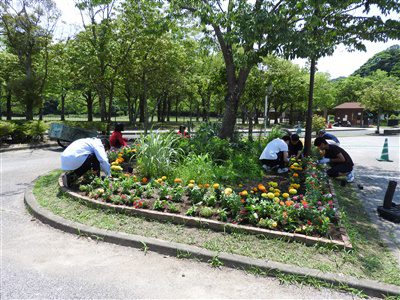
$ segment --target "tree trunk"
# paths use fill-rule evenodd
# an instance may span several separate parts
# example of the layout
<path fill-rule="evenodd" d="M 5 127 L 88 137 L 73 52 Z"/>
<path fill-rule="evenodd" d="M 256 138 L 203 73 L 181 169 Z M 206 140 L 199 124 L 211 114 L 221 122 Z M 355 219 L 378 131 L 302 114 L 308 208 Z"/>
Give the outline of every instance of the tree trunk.
<path fill-rule="evenodd" d="M 306 121 L 305 138 L 304 153 L 306 156 L 310 155 L 311 151 L 311 147 L 312 127 L 312 119 L 313 113 L 312 109 L 313 103 L 314 83 L 315 79 L 316 63 L 316 59 L 311 57 L 310 74 L 309 92 L 308 101 L 308 105 Z"/>
<path fill-rule="evenodd" d="M 380 132 L 380 121 L 381 111 L 382 110 L 378 109 L 377 116 L 377 128 L 376 133 L 379 134 Z"/>
<path fill-rule="evenodd" d="M 253 112 L 249 114 L 248 117 L 249 122 L 248 127 L 248 139 L 251 143 L 253 140 L 253 120 L 254 114 Z"/>
<path fill-rule="evenodd" d="M 11 120 L 12 118 L 12 113 L 11 100 L 12 96 L 11 89 L 7 88 L 6 101 L 6 118 L 7 120 Z"/>
<path fill-rule="evenodd" d="M 109 95 L 108 112 L 108 123 L 112 123 L 111 122 L 113 107 L 113 96 L 114 92 L 115 82 L 113 79 L 110 85 Z M 115 117 L 116 115 L 116 110 L 115 112 Z"/>
<path fill-rule="evenodd" d="M 87 108 L 87 117 L 89 122 L 92 122 L 93 120 L 93 101 L 94 101 L 92 92 L 93 91 L 89 90 L 85 92 L 84 91 L 83 95 L 86 100 Z"/>
<path fill-rule="evenodd" d="M 67 94 L 63 93 L 61 95 L 61 121 L 65 121 L 65 103 L 66 95 Z"/>
<path fill-rule="evenodd" d="M 170 122 L 171 108 L 172 102 L 171 97 L 168 97 L 167 100 L 167 122 Z"/>
<path fill-rule="evenodd" d="M 39 120 L 42 121 L 43 119 L 43 109 L 41 106 L 39 109 Z"/>

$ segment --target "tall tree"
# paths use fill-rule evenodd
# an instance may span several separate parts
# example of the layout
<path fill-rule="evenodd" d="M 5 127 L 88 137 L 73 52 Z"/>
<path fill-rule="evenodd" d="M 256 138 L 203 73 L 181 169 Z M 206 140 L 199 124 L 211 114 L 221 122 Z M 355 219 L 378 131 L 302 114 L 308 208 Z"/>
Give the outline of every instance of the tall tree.
<path fill-rule="evenodd" d="M 384 41 L 389 37 L 398 38 L 398 27 L 400 23 L 398 20 L 390 19 L 383 21 L 378 13 L 374 14 L 370 11 L 371 6 L 376 6 L 379 13 L 387 14 L 392 11 L 400 12 L 400 3 L 396 0 L 389 0 L 385 1 L 379 0 L 342 0 L 340 1 L 328 0 L 319 1 L 309 0 L 296 1 L 296 6 L 301 9 L 301 21 L 291 37 L 287 37 L 288 42 L 285 46 L 289 56 L 307 58 L 310 60 L 310 79 L 305 140 L 305 154 L 309 154 L 311 147 L 312 120 L 313 110 L 314 83 L 317 61 L 322 57 L 332 54 L 338 44 L 342 43 L 351 49 L 366 50 L 362 40 L 380 41 Z"/>
<path fill-rule="evenodd" d="M 365 89 L 363 94 L 361 97 L 361 101 L 369 110 L 377 112 L 377 131 L 379 134 L 380 126 L 380 118 L 382 113 L 393 110 L 400 110 L 400 81 L 397 77 L 393 76 L 387 76 L 387 73 L 384 71 L 378 70 L 370 76 L 371 80 L 371 85 Z"/>
<path fill-rule="evenodd" d="M 26 106 L 26 120 L 33 120 L 33 109 L 41 104 L 41 94 L 44 88 L 46 77 L 47 79 L 48 47 L 51 42 L 52 34 L 59 15 L 59 11 L 51 0 L 17 0 L 15 1 L 5 1 L 0 3 L 1 25 L 6 36 L 5 43 L 10 52 L 18 56 L 20 66 L 25 75 L 23 79 L 19 81 L 14 91 L 22 100 Z M 39 62 L 42 58 L 42 64 L 41 69 L 37 67 Z"/>
<path fill-rule="evenodd" d="M 290 10 L 291 1 L 269 1 L 257 0 L 253 2 L 241 0 L 225 2 L 210 0 L 205 1 L 171 0 L 172 8 L 176 11 L 185 11 L 199 20 L 204 26 L 204 33 L 210 35 L 214 34 L 224 59 L 227 85 L 225 100 L 225 107 L 220 136 L 225 139 L 233 136 L 235 123 L 241 96 L 244 90 L 247 78 L 252 67 L 260 61 L 261 57 L 278 50 L 286 38 L 288 32 L 293 29 L 297 21 L 295 17 L 297 8 Z M 212 27 L 212 31 L 207 29 Z"/>

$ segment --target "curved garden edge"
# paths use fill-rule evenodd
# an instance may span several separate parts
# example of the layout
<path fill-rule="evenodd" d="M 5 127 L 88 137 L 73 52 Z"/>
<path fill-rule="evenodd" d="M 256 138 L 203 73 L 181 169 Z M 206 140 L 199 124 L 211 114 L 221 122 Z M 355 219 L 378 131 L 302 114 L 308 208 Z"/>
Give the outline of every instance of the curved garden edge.
<path fill-rule="evenodd" d="M 314 278 L 339 287 L 345 286 L 363 291 L 367 295 L 375 297 L 396 296 L 400 296 L 400 287 L 395 285 L 387 284 L 372 280 L 364 279 L 358 279 L 354 277 L 332 273 L 324 273 L 318 270 L 306 268 L 270 261 L 266 261 L 233 254 L 223 253 L 219 253 L 193 246 L 130 234 L 111 231 L 96 228 L 70 221 L 53 214 L 40 206 L 33 194 L 33 184 L 25 190 L 24 199 L 25 204 L 29 212 L 40 221 L 53 227 L 69 233 L 86 236 L 109 243 L 142 249 L 144 247 L 148 250 L 162 254 L 180 258 L 194 258 L 204 262 L 208 262 L 217 257 L 224 265 L 228 267 L 246 270 L 257 269 L 265 272 L 271 276 L 282 274 L 290 274 L 306 278 Z"/>
<path fill-rule="evenodd" d="M 352 249 L 352 245 L 344 228 L 340 226 L 340 230 L 342 241 L 332 240 L 325 238 L 308 236 L 301 234 L 284 232 L 249 226 L 227 223 L 199 217 L 192 217 L 157 211 L 146 209 L 139 209 L 131 207 L 123 206 L 107 203 L 86 197 L 72 191 L 64 186 L 62 179 L 63 174 L 61 174 L 58 181 L 60 188 L 71 197 L 83 201 L 89 206 L 102 209 L 112 209 L 120 213 L 139 216 L 159 221 L 167 221 L 176 224 L 199 228 L 200 227 L 222 232 L 230 232 L 239 230 L 246 233 L 258 235 L 259 234 L 269 237 L 283 239 L 290 241 L 297 241 L 310 246 L 317 244 L 324 244 L 334 246 L 348 250 Z M 335 205 L 338 205 L 335 199 Z"/>

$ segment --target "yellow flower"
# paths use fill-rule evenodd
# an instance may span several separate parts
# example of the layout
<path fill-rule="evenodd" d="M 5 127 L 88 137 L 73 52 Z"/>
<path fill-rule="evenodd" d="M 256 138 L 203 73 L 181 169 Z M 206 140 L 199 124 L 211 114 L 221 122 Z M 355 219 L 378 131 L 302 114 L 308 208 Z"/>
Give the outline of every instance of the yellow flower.
<path fill-rule="evenodd" d="M 263 193 L 262 192 L 261 197 L 266 198 L 268 197 L 267 193 Z"/>
<path fill-rule="evenodd" d="M 190 180 L 189 183 L 194 184 L 196 182 L 194 180 Z"/>
<path fill-rule="evenodd" d="M 120 166 L 116 165 L 112 165 L 111 168 L 111 170 L 117 171 L 121 171 L 124 169 Z"/>
<path fill-rule="evenodd" d="M 248 196 L 248 194 L 247 190 L 243 190 L 240 194 L 243 196 Z"/>
<path fill-rule="evenodd" d="M 274 189 L 275 194 L 276 192 L 280 193 L 280 190 L 278 189 Z"/>
<path fill-rule="evenodd" d="M 279 203 L 280 201 L 281 200 L 277 197 L 276 197 L 273 199 L 274 203 Z"/>
<path fill-rule="evenodd" d="M 214 183 L 213 186 L 214 189 L 218 189 L 219 188 L 219 184 L 218 183 Z"/>
<path fill-rule="evenodd" d="M 272 223 L 272 227 L 275 228 L 277 227 L 277 222 L 275 221 L 273 222 Z"/>
<path fill-rule="evenodd" d="M 193 183 L 189 183 L 188 186 L 188 188 L 192 189 L 194 186 L 194 184 Z"/>
<path fill-rule="evenodd" d="M 282 196 L 284 198 L 288 198 L 289 196 L 289 194 L 287 193 L 283 193 Z"/>
<path fill-rule="evenodd" d="M 274 195 L 275 196 L 277 197 L 281 194 L 279 192 L 275 192 Z"/>
<path fill-rule="evenodd" d="M 270 192 L 274 192 L 274 187 L 270 187 L 269 190 Z"/>
<path fill-rule="evenodd" d="M 267 194 L 267 196 L 269 199 L 273 199 L 275 197 L 274 193 L 270 192 Z"/>
<path fill-rule="evenodd" d="M 293 188 L 291 189 L 289 189 L 289 193 L 293 195 L 297 193 L 297 190 Z"/>
<path fill-rule="evenodd" d="M 162 180 L 164 181 L 168 178 L 166 176 L 162 176 Z"/>
<path fill-rule="evenodd" d="M 231 188 L 227 188 L 224 190 L 224 194 L 229 196 L 230 195 L 231 195 L 233 191 Z"/>

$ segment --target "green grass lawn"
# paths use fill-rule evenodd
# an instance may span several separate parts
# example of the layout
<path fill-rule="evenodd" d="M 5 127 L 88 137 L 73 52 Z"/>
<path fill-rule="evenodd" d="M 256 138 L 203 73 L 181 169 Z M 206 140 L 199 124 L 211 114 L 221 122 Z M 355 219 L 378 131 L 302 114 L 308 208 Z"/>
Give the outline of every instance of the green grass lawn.
<path fill-rule="evenodd" d="M 41 206 L 66 219 L 91 226 L 114 231 L 118 231 L 150 237 L 186 244 L 193 245 L 214 251 L 231 253 L 259 259 L 263 259 L 316 269 L 326 272 L 340 273 L 357 277 L 376 280 L 400 286 L 400 270 L 392 254 L 379 238 L 366 213 L 360 208 L 362 206 L 353 187 L 349 184 L 344 188 L 336 188 L 341 209 L 342 221 L 350 237 L 354 250 L 350 251 L 341 250 L 326 246 L 309 246 L 296 242 L 287 242 L 282 240 L 240 233 L 233 233 L 229 234 L 205 229 L 187 228 L 183 226 L 147 220 L 142 218 L 118 214 L 110 210 L 99 210 L 91 208 L 59 191 L 57 180 L 61 172 L 54 171 L 47 175 L 39 178 L 36 182 L 34 188 L 34 194 Z"/>

